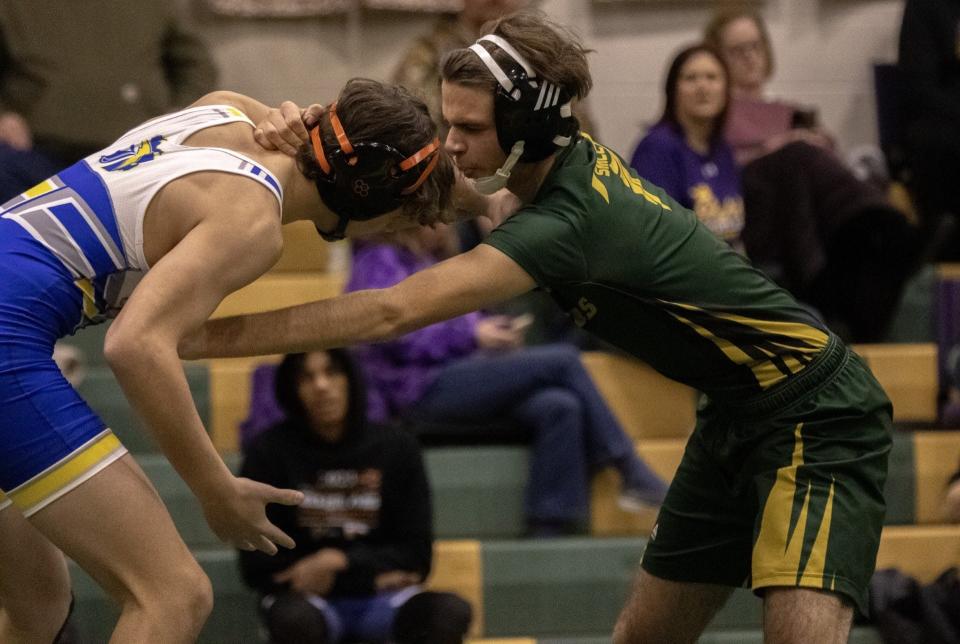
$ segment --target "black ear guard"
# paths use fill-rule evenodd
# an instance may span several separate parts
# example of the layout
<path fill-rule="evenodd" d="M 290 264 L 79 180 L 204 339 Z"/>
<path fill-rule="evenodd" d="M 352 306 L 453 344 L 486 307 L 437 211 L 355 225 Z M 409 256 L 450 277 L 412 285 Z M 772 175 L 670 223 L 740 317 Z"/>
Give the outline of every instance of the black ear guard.
<path fill-rule="evenodd" d="M 494 100 L 495 122 L 497 130 L 498 142 L 505 153 L 510 154 L 516 141 L 524 141 L 524 149 L 519 161 L 534 162 L 542 160 L 555 152 L 557 147 L 568 146 L 578 128 L 578 123 L 572 115 L 570 95 L 559 86 L 538 78 L 535 72 L 523 57 L 502 37 L 491 34 L 482 37 L 470 47 L 479 57 L 498 82 Z M 483 43 L 491 43 L 506 53 L 510 59 L 506 64 L 497 63 Z"/>
<path fill-rule="evenodd" d="M 331 124 L 339 144 L 328 151 L 322 144 L 318 125 L 311 130 L 310 135 L 315 155 L 322 172 L 315 182 L 322 201 L 338 218 L 337 226 L 331 233 L 317 229 L 326 240 L 342 239 L 349 221 L 365 221 L 375 218 L 400 207 L 407 196 L 415 192 L 431 174 L 439 159 L 439 138 L 435 139 L 412 155 L 406 156 L 391 145 L 371 141 L 351 143 L 336 112 L 335 102 L 329 111 Z"/>

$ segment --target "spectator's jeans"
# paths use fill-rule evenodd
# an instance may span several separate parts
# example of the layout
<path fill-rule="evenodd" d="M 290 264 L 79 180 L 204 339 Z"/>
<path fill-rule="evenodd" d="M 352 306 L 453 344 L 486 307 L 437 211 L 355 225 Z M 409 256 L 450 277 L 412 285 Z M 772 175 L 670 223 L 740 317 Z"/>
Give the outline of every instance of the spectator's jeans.
<path fill-rule="evenodd" d="M 581 362 L 578 349 L 565 345 L 542 345 L 501 354 L 483 354 L 457 361 L 444 368 L 416 406 L 416 416 L 432 422 L 479 422 L 508 419 L 533 429 L 531 467 L 526 497 L 527 519 L 535 521 L 581 521 L 587 518 L 589 506 L 589 472 L 608 465 L 622 465 L 634 456 L 634 446 L 606 404 Z"/>
<path fill-rule="evenodd" d="M 326 599 L 318 595 L 288 592 L 262 597 L 261 609 L 269 634 L 271 644 L 336 644 L 342 641 L 361 641 L 376 644 L 388 642 L 399 644 L 457 644 L 462 642 L 472 618 L 470 605 L 453 593 L 423 592 L 416 585 L 401 590 L 381 593 L 365 597 Z"/>

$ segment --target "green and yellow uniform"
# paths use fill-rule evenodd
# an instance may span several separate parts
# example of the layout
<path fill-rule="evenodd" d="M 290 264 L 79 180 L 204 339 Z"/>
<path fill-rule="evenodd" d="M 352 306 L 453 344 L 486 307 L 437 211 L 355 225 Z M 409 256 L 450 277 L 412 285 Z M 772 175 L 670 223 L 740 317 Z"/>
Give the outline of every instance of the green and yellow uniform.
<path fill-rule="evenodd" d="M 650 573 L 671 580 L 763 587 L 795 585 L 833 590 L 849 597 L 864 610 L 867 583 L 874 567 L 885 505 L 882 492 L 890 443 L 891 405 L 865 364 L 809 312 L 700 224 L 695 216 L 657 187 L 642 180 L 613 151 L 585 137 L 561 152 L 533 201 L 489 235 L 487 242 L 514 260 L 584 328 L 646 362 L 664 374 L 704 392 L 706 399 L 642 563 Z"/>

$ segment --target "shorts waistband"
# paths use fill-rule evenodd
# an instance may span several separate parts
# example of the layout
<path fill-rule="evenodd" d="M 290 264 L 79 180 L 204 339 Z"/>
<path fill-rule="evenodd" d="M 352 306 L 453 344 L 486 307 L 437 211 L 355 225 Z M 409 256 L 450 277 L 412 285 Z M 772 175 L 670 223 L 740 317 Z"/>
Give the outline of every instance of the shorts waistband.
<path fill-rule="evenodd" d="M 718 402 L 719 406 L 732 412 L 741 417 L 761 418 L 781 410 L 817 390 L 845 365 L 850 355 L 849 348 L 836 336 L 830 333 L 827 345 L 814 360 L 799 373 L 776 386 L 771 390 L 742 400 Z"/>

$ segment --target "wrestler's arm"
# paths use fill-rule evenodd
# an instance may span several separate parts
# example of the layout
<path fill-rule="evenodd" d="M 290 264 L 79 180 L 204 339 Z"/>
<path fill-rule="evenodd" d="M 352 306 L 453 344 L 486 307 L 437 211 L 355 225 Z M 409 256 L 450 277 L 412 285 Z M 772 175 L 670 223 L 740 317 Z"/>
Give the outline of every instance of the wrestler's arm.
<path fill-rule="evenodd" d="M 252 281 L 271 267 L 279 255 L 282 243 L 276 199 L 257 184 L 238 178 L 226 182 L 231 194 L 240 197 L 229 210 L 218 206 L 224 196 L 213 191 L 190 204 L 200 212 L 210 212 L 183 239 L 160 259 L 143 278 L 109 330 L 104 345 L 105 355 L 131 405 L 136 409 L 168 459 L 201 502 L 208 520 L 219 537 L 238 547 L 275 552 L 274 542 L 291 547 L 294 542 L 266 520 L 263 508 L 267 502 L 297 503 L 301 496 L 295 491 L 282 491 L 234 477 L 215 450 L 205 430 L 193 400 L 176 350 L 181 337 L 200 327 L 226 295 Z"/>
<path fill-rule="evenodd" d="M 484 243 L 469 251 L 413 275 L 390 288 L 360 291 L 329 299 L 257 314 L 216 319 L 205 324 L 199 333 L 185 339 L 180 348 L 181 356 L 190 359 L 213 357 L 228 357 L 298 352 L 390 339 L 438 321 L 450 318 L 509 299 L 532 289 L 536 285 L 531 276 L 505 254 Z"/>

